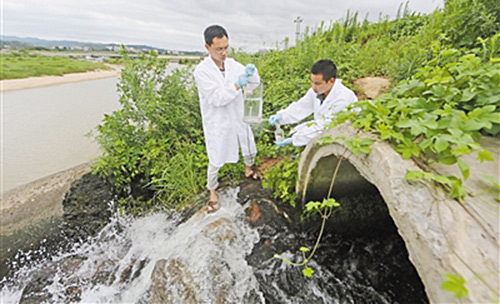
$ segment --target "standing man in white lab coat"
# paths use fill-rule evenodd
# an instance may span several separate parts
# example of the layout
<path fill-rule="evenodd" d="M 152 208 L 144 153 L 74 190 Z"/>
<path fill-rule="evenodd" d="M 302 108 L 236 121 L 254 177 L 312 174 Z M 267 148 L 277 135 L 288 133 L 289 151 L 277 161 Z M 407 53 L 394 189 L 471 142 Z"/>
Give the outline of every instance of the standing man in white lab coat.
<path fill-rule="evenodd" d="M 330 60 L 320 60 L 313 64 L 310 70 L 311 87 L 303 97 L 297 101 L 289 105 L 286 109 L 278 111 L 277 114 L 273 115 L 269 118 L 270 125 L 281 124 L 291 124 L 299 122 L 313 113 L 313 120 L 302 123 L 295 127 L 291 133 L 292 137 L 275 143 L 280 147 L 291 144 L 295 146 L 304 146 L 312 139 L 321 133 L 331 122 L 334 113 L 345 110 L 348 105 L 357 101 L 357 98 L 353 91 L 344 86 L 337 77 L 337 69 L 335 64 Z"/>
<path fill-rule="evenodd" d="M 194 74 L 198 90 L 207 152 L 209 161 L 207 176 L 207 187 L 210 192 L 210 199 L 208 203 L 208 213 L 218 210 L 218 198 L 216 190 L 218 186 L 218 171 L 226 163 L 236 163 L 239 158 L 239 148 L 241 148 L 245 163 L 245 174 L 246 178 L 260 179 L 260 173 L 252 170 L 257 152 L 253 133 L 249 125 L 244 122 L 244 110 L 242 89 L 248 82 L 250 77 L 251 82 L 260 82 L 260 78 L 254 64 L 244 66 L 228 56 L 229 50 L 228 35 L 225 29 L 218 25 L 211 25 L 204 31 L 205 47 L 210 54 L 196 68 Z"/>

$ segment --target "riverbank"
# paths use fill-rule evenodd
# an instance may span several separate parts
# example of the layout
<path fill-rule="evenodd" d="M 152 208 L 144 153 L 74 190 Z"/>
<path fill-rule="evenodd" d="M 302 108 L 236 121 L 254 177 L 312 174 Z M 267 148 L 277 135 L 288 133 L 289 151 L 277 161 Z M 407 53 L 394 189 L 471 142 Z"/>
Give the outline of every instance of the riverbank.
<path fill-rule="evenodd" d="M 29 89 L 34 88 L 51 86 L 75 82 L 90 80 L 95 80 L 119 76 L 120 72 L 119 68 L 114 70 L 98 70 L 90 72 L 78 73 L 74 73 L 68 74 L 61 76 L 52 76 L 32 77 L 20 79 L 12 79 L 0 80 L 0 92 L 4 92 L 18 90 Z"/>
<path fill-rule="evenodd" d="M 29 224 L 34 225 L 41 221 L 46 220 L 54 216 L 62 216 L 62 200 L 65 194 L 74 182 L 90 171 L 90 163 L 85 163 L 77 166 L 37 180 L 10 190 L 0 195 L 0 227 L 3 234 L 8 234 Z"/>

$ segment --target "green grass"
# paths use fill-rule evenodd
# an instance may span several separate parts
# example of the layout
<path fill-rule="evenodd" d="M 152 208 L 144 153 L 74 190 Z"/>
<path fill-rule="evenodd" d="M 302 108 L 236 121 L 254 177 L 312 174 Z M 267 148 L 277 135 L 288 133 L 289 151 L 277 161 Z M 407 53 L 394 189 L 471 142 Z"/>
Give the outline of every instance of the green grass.
<path fill-rule="evenodd" d="M 15 79 L 48 75 L 53 75 L 60 76 L 64 74 L 85 72 L 100 69 L 109 69 L 105 64 L 88 62 L 88 61 L 58 56 L 47 56 L 22 52 L 17 52 L 13 53 L 4 53 L 0 54 L 0 79 Z"/>

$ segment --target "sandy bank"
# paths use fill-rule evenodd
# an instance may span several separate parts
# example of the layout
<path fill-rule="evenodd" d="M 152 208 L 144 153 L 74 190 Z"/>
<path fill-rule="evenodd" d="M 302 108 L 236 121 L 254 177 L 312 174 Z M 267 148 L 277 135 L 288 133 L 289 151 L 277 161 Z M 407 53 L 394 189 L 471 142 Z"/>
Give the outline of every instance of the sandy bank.
<path fill-rule="evenodd" d="M 79 179 L 85 174 L 90 172 L 90 163 L 85 163 L 40 179 L 19 187 L 8 191 L 0 195 L 0 234 L 6 234 L 30 224 L 34 224 L 42 220 L 48 219 L 53 216 L 62 216 L 62 201 L 66 192 L 70 189 L 72 183 Z"/>
<path fill-rule="evenodd" d="M 0 92 L 4 92 L 16 90 L 28 89 L 62 84 L 83 81 L 90 80 L 94 80 L 118 76 L 121 72 L 118 70 L 97 70 L 97 71 L 78 73 L 67 74 L 62 76 L 50 76 L 34 77 L 19 79 L 14 79 L 0 80 Z"/>

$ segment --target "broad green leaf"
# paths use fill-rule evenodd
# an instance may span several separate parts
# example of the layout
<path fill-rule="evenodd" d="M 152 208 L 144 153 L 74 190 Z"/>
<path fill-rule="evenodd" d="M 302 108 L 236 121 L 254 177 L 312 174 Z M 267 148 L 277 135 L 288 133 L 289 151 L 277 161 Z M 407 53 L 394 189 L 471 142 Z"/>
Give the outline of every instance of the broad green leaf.
<path fill-rule="evenodd" d="M 432 143 L 432 139 L 430 138 L 429 138 L 425 140 L 420 143 L 419 145 L 422 150 L 425 150 L 430 147 Z"/>
<path fill-rule="evenodd" d="M 362 153 L 369 154 L 371 151 L 370 147 L 366 146 L 361 146 L 359 149 Z"/>
<path fill-rule="evenodd" d="M 496 113 L 490 113 L 486 115 L 483 115 L 483 119 L 485 119 L 493 123 L 500 124 L 500 113 L 498 112 L 494 112 Z"/>
<path fill-rule="evenodd" d="M 463 91 L 461 100 L 459 101 L 465 102 L 473 99 L 477 94 L 477 92 L 473 92 L 468 89 L 467 89 Z"/>
<path fill-rule="evenodd" d="M 414 171 L 407 171 L 407 173 L 405 179 L 408 180 L 414 180 L 423 178 L 423 171 L 421 170 L 416 170 Z"/>
<path fill-rule="evenodd" d="M 457 147 L 453 149 L 452 148 L 452 153 L 453 153 L 458 156 L 461 155 L 466 155 L 472 152 L 472 150 L 467 146 L 462 145 Z"/>
<path fill-rule="evenodd" d="M 439 175 L 435 177 L 434 180 L 439 183 L 443 184 L 447 184 L 451 185 L 452 181 L 447 177 L 442 175 Z"/>
<path fill-rule="evenodd" d="M 452 165 L 456 163 L 457 162 L 457 158 L 455 155 L 449 154 L 445 154 L 443 155 L 439 155 L 437 159 L 440 163 L 442 163 L 446 165 Z"/>
<path fill-rule="evenodd" d="M 468 296 L 468 291 L 465 285 L 466 282 L 464 278 L 460 275 L 449 274 L 445 274 L 445 275 L 448 279 L 443 282 L 441 286 L 442 289 L 453 293 L 456 298 L 462 298 Z"/>
<path fill-rule="evenodd" d="M 314 210 L 317 211 L 319 210 L 319 206 L 322 204 L 319 202 L 308 202 L 306 205 L 306 212 L 309 212 Z"/>
<path fill-rule="evenodd" d="M 464 131 L 478 131 L 482 129 L 483 128 L 489 128 L 491 127 L 491 123 L 488 121 L 479 121 L 476 119 L 463 119 L 461 125 L 461 129 Z"/>
<path fill-rule="evenodd" d="M 361 140 L 361 144 L 367 146 L 368 146 L 372 145 L 375 141 L 374 139 L 368 138 L 362 138 Z"/>
<path fill-rule="evenodd" d="M 415 136 L 424 133 L 426 129 L 426 126 L 422 123 L 420 119 L 414 120 L 416 119 L 410 119 L 408 120 L 402 121 L 398 123 L 397 124 L 398 127 L 403 128 L 410 128 L 410 130 L 411 134 Z"/>
<path fill-rule="evenodd" d="M 311 278 L 314 272 L 314 270 L 313 270 L 309 267 L 307 267 L 303 269 L 303 272 L 304 276 L 309 277 L 307 278 Z"/>
<path fill-rule="evenodd" d="M 480 160 L 481 164 L 484 161 L 494 161 L 493 155 L 495 154 L 487 151 L 487 150 L 482 149 L 484 150 L 480 150 L 478 154 L 478 160 Z"/>
<path fill-rule="evenodd" d="M 447 140 L 442 137 L 436 137 L 436 140 L 434 146 L 437 152 L 439 153 L 443 151 L 447 148 L 448 148 L 449 144 Z"/>
<path fill-rule="evenodd" d="M 457 162 L 463 177 L 464 177 L 464 180 L 467 180 L 469 178 L 470 174 L 470 169 L 468 165 L 463 161 L 460 159 L 458 159 Z"/>
<path fill-rule="evenodd" d="M 380 134 L 380 138 L 383 140 L 387 139 L 391 137 L 392 129 L 385 124 L 382 124 L 378 126 L 377 129 L 378 130 Z"/>
<path fill-rule="evenodd" d="M 321 138 L 318 141 L 319 144 L 322 145 L 328 145 L 333 143 L 336 141 L 330 136 L 325 136 Z"/>
<path fill-rule="evenodd" d="M 413 156 L 417 156 L 417 158 L 420 154 L 420 148 L 414 143 L 408 140 L 406 140 L 401 144 L 396 146 L 396 151 L 402 154 L 403 158 L 404 159 L 408 159 Z"/>
<path fill-rule="evenodd" d="M 324 199 L 321 205 L 321 209 L 322 209 L 326 207 L 332 208 L 337 207 L 341 206 L 340 205 L 334 198 L 330 198 L 328 199 Z"/>
<path fill-rule="evenodd" d="M 304 252 L 308 252 L 309 250 L 310 249 L 306 247 L 302 247 L 301 246 L 300 251 Z"/>
<path fill-rule="evenodd" d="M 454 199 L 456 199 L 460 201 L 464 199 L 462 198 L 465 198 L 466 194 L 465 188 L 463 187 L 462 180 L 461 180 L 457 178 L 453 180 L 451 184 L 452 187 L 450 193 L 450 197 Z"/>
<path fill-rule="evenodd" d="M 500 189 L 500 181 L 495 178 L 488 175 L 483 175 L 483 177 L 493 183 L 495 186 L 496 187 Z"/>

